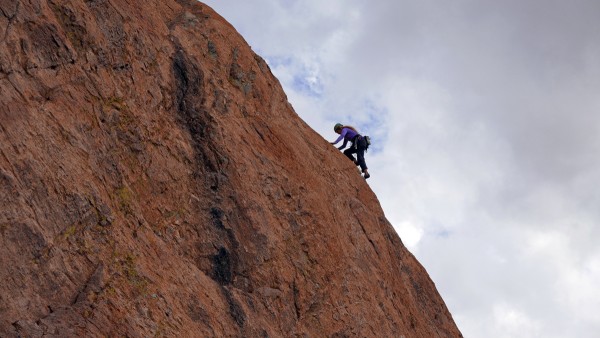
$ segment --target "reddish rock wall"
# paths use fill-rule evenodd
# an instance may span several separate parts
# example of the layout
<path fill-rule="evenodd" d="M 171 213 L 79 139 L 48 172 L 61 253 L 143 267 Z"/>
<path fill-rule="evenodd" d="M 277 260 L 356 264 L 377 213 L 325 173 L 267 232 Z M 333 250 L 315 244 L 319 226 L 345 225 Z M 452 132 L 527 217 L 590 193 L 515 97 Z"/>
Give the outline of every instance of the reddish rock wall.
<path fill-rule="evenodd" d="M 385 217 L 375 195 L 348 160 L 303 122 L 292 109 L 280 85 L 262 58 L 254 53 L 234 28 L 206 5 L 192 1 L 123 0 L 0 0 L 0 281 L 0 337 L 83 336 L 156 337 L 160 336 L 333 337 L 461 337 L 460 333 L 425 270 L 406 249 Z"/>

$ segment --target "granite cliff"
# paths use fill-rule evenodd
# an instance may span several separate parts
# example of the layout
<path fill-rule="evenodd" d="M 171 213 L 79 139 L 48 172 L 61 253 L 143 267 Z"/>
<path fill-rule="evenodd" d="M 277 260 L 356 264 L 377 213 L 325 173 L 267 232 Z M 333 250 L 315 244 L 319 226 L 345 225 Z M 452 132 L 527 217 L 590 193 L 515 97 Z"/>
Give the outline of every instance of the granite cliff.
<path fill-rule="evenodd" d="M 462 337 L 427 272 L 407 250 L 386 219 L 375 195 L 348 160 L 297 116 L 267 64 L 222 17 L 200 2 L 181 0 L 0 0 L 0 319 L 0 337 L 223 337 Z"/>

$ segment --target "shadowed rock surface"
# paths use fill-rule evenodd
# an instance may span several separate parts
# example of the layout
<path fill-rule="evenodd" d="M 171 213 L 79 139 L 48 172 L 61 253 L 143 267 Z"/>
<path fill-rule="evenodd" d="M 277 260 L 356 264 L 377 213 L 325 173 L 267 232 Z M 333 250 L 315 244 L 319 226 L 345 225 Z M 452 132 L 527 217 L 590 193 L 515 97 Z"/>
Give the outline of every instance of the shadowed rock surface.
<path fill-rule="evenodd" d="M 425 270 L 406 249 L 380 209 L 379 201 L 351 163 L 297 116 L 265 61 L 255 54 L 233 27 L 206 5 L 194 1 L 122 0 L 0 0 L 0 329 L 0 337 L 82 336 L 93 337 L 221 337 L 458 337 L 462 336 Z"/>

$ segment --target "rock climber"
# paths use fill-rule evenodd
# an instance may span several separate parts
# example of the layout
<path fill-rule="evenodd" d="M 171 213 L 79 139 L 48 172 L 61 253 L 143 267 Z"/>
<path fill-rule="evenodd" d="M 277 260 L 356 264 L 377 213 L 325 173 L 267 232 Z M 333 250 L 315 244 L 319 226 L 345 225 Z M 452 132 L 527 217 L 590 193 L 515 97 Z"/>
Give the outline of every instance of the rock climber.
<path fill-rule="evenodd" d="M 344 141 L 342 145 L 338 149 L 343 151 L 349 140 L 352 144 L 351 147 L 343 152 L 348 158 L 354 162 L 354 164 L 360 166 L 365 179 L 369 179 L 370 175 L 365 161 L 364 154 L 367 147 L 366 138 L 359 134 L 355 128 L 351 126 L 345 126 L 338 122 L 334 127 L 334 131 L 340 135 L 336 141 L 330 143 L 334 145 L 343 139 Z M 357 158 L 356 160 L 352 154 L 357 153 Z"/>

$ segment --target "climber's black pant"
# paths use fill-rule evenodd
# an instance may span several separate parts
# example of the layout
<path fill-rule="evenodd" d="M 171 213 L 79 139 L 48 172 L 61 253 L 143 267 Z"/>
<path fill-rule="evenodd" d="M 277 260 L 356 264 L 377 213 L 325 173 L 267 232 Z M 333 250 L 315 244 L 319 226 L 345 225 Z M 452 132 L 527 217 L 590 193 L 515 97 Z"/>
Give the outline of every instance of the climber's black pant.
<path fill-rule="evenodd" d="M 350 159 L 357 162 L 363 172 L 367 167 L 364 156 L 364 154 L 366 147 L 366 141 L 364 137 L 360 136 L 356 136 L 352 141 L 352 146 L 348 149 L 346 149 L 343 153 Z M 356 153 L 357 155 L 357 160 L 352 155 Z"/>

